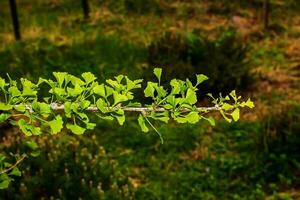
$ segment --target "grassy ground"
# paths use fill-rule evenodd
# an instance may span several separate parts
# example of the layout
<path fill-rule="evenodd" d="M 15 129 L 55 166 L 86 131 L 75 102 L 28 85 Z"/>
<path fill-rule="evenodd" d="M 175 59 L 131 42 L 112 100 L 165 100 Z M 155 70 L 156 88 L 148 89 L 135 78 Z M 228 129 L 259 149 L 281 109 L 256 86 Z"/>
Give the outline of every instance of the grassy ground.
<path fill-rule="evenodd" d="M 192 31 L 200 32 L 213 39 L 223 27 L 235 27 L 241 36 L 250 46 L 249 56 L 253 70 L 258 76 L 257 82 L 243 95 L 252 97 L 255 101 L 256 107 L 254 111 L 243 113 L 241 122 L 230 125 L 220 121 L 215 129 L 201 123 L 195 126 L 179 126 L 174 124 L 159 127 L 167 144 L 161 145 L 157 136 L 153 132 L 147 135 L 141 134 L 133 118 L 124 128 L 99 122 L 98 129 L 81 138 L 64 134 L 60 137 L 44 137 L 38 138 L 42 153 L 39 158 L 26 161 L 23 165 L 24 175 L 8 191 L 0 192 L 2 199 L 21 199 L 52 198 L 67 199 L 83 197 L 81 199 L 109 199 L 299 199 L 299 159 L 297 153 L 298 140 L 297 135 L 299 119 L 297 107 L 289 108 L 291 103 L 298 102 L 300 98 L 299 87 L 299 70 L 300 56 L 299 51 L 300 19 L 295 1 L 273 1 L 270 30 L 266 32 L 262 31 L 261 18 L 261 2 L 255 0 L 253 4 L 236 1 L 229 4 L 224 1 L 161 1 L 157 4 L 141 4 L 137 7 L 131 7 L 129 1 L 90 1 L 91 7 L 90 20 L 83 20 L 80 2 L 51 0 L 45 1 L 18 1 L 21 29 L 23 40 L 15 43 L 12 33 L 8 5 L 8 1 L 0 0 L 0 76 L 4 76 L 8 72 L 15 77 L 25 76 L 35 80 L 39 76 L 49 77 L 53 71 L 67 71 L 76 75 L 89 70 L 102 79 L 118 74 L 126 74 L 134 78 L 145 76 L 145 69 L 149 68 L 147 61 L 147 46 L 166 31 L 185 33 Z M 3 144 L 1 148 L 16 150 L 26 138 L 22 138 L 8 145 Z M 14 136 L 8 140 L 15 141 Z"/>

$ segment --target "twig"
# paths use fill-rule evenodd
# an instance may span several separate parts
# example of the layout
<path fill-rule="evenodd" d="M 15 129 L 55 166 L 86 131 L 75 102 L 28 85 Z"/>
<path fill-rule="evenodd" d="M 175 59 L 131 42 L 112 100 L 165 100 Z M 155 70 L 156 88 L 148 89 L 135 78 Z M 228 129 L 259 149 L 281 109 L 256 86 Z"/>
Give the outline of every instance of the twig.
<path fill-rule="evenodd" d="M 22 159 L 17 160 L 17 162 L 15 164 L 8 168 L 0 172 L 0 175 L 8 172 L 12 170 L 13 169 L 23 161 L 23 160 L 28 156 L 24 155 L 20 158 Z"/>

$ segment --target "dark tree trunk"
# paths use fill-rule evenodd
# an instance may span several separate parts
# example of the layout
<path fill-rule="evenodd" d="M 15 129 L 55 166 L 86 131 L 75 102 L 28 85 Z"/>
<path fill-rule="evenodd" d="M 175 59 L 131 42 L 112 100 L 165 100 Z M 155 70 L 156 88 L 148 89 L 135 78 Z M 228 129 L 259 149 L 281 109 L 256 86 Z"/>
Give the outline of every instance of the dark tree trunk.
<path fill-rule="evenodd" d="M 82 5 L 83 9 L 84 19 L 89 19 L 89 14 L 90 10 L 88 0 L 82 0 Z"/>
<path fill-rule="evenodd" d="M 264 0 L 263 7 L 263 16 L 264 30 L 267 30 L 269 26 L 269 22 L 270 6 L 270 0 Z"/>
<path fill-rule="evenodd" d="M 21 38 L 19 23 L 17 10 L 16 1 L 14 0 L 9 0 L 10 6 L 11 14 L 13 25 L 14 32 L 15 38 L 16 40 L 20 40 Z"/>

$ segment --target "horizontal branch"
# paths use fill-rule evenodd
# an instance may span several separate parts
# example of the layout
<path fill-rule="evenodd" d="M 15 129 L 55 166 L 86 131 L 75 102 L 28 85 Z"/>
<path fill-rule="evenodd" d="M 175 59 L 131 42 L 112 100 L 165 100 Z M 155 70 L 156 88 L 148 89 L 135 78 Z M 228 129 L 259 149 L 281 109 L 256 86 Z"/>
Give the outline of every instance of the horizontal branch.
<path fill-rule="evenodd" d="M 116 108 L 121 109 L 127 112 L 142 112 L 140 113 L 147 112 L 163 112 L 168 110 L 162 107 L 150 108 L 152 107 L 118 107 Z M 196 107 L 197 111 L 201 112 L 210 111 L 216 111 L 221 109 L 222 108 L 218 105 L 216 105 L 212 107 Z M 64 108 L 65 108 L 63 104 L 62 105 L 55 103 L 51 103 L 50 106 L 52 110 L 57 110 L 55 111 L 64 110 Z M 91 106 L 85 109 L 88 111 L 95 112 L 99 111 L 99 109 L 95 106 Z M 182 112 L 188 112 L 192 110 L 187 108 L 183 108 L 179 110 Z M 107 107 L 106 110 L 117 109 L 114 107 Z M 32 109 L 28 109 L 32 111 L 33 113 Z"/>

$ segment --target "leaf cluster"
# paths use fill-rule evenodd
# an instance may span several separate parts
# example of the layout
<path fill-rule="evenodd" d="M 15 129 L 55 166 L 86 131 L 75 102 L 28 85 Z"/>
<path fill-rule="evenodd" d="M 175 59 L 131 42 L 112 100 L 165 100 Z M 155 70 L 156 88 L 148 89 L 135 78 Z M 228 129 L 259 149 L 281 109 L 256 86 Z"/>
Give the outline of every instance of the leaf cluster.
<path fill-rule="evenodd" d="M 8 121 L 12 124 L 18 126 L 26 136 L 39 135 L 43 132 L 48 132 L 51 134 L 57 134 L 65 127 L 75 134 L 80 135 L 95 128 L 96 124 L 89 119 L 91 113 L 104 120 L 116 120 L 122 126 L 125 121 L 125 111 L 131 111 L 140 112 L 138 119 L 138 123 L 144 132 L 149 132 L 148 123 L 159 134 L 149 119 L 166 123 L 171 119 L 179 123 L 187 123 L 196 124 L 200 119 L 208 120 L 213 126 L 215 122 L 212 117 L 205 117 L 205 113 L 214 110 L 220 111 L 221 115 L 229 122 L 239 120 L 240 107 L 254 107 L 253 102 L 249 99 L 246 101 L 241 101 L 241 97 L 236 95 L 234 90 L 228 96 L 216 98 L 209 94 L 212 99 L 213 107 L 197 107 L 197 96 L 198 86 L 209 78 L 202 74 L 196 75 L 196 83 L 192 83 L 189 79 L 184 80 L 172 79 L 170 82 L 170 88 L 165 88 L 161 83 L 162 69 L 156 67 L 153 72 L 157 80 L 154 82 L 147 82 L 144 92 L 145 97 L 153 99 L 151 104 L 142 106 L 141 103 L 134 102 L 134 90 L 142 87 L 143 79 L 131 80 L 126 76 L 122 75 L 116 76 L 112 79 L 108 79 L 105 83 L 99 83 L 95 75 L 89 72 L 83 73 L 80 78 L 64 72 L 53 72 L 54 79 L 46 79 L 40 78 L 38 83 L 34 83 L 29 80 L 23 78 L 18 82 L 11 79 L 8 75 L 8 81 L 0 77 L 0 88 L 3 99 L 0 103 L 0 122 Z M 49 97 L 39 97 L 38 93 L 42 85 L 48 86 Z"/>

